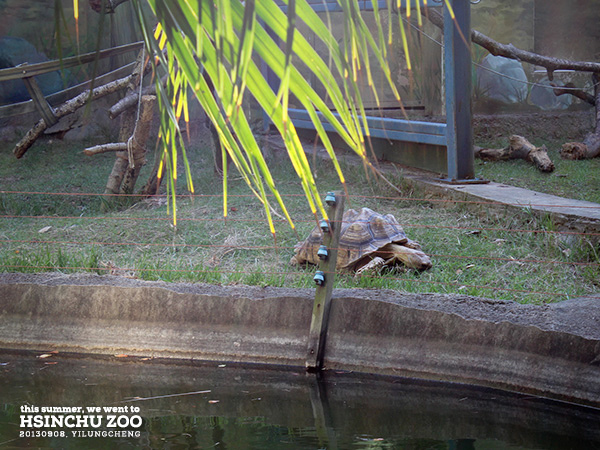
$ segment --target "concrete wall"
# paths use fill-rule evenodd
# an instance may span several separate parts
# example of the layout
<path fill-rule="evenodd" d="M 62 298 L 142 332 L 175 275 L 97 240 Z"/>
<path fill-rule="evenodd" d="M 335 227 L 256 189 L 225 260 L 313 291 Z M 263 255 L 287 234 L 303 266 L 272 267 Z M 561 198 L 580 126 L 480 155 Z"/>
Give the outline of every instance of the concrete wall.
<path fill-rule="evenodd" d="M 522 305 L 512 302 L 455 296 L 406 294 L 388 291 L 356 290 L 338 290 L 334 292 L 325 359 L 326 368 L 458 382 L 531 393 L 600 407 L 600 298 L 579 299 L 551 305 Z M 314 291 L 269 288 L 145 282 L 114 277 L 89 276 L 0 274 L 0 348 L 102 354 L 116 354 L 298 366 L 304 365 Z"/>

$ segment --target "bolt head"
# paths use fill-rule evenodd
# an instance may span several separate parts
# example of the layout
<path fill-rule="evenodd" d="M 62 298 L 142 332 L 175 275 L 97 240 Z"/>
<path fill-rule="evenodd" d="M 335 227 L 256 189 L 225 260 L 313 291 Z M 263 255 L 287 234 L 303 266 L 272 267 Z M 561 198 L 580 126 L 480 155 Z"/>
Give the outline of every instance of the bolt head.
<path fill-rule="evenodd" d="M 319 286 L 320 286 L 324 285 L 325 281 L 325 277 L 324 272 L 320 271 L 317 271 L 313 279 L 315 283 Z"/>
<path fill-rule="evenodd" d="M 324 233 L 328 233 L 330 229 L 329 227 L 329 223 L 324 219 L 322 219 L 319 224 L 320 227 L 323 232 Z"/>
<path fill-rule="evenodd" d="M 317 255 L 319 258 L 319 259 L 323 260 L 327 259 L 328 255 L 328 250 L 326 246 L 324 245 L 320 245 L 318 251 L 317 250 Z"/>
<path fill-rule="evenodd" d="M 325 198 L 325 200 L 326 204 L 330 206 L 330 207 L 335 205 L 336 203 L 336 198 L 334 193 L 332 192 L 328 192 Z"/>

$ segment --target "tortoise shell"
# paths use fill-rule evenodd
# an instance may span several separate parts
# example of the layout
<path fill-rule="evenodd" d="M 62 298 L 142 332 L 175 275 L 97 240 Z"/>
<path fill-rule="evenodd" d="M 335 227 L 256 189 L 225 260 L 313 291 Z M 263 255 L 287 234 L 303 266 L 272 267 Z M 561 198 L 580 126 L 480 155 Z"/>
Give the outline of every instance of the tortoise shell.
<path fill-rule="evenodd" d="M 359 212 L 351 208 L 344 212 L 343 218 L 336 266 L 340 269 L 356 269 L 364 264 L 374 257 L 376 252 L 387 244 L 394 243 L 402 245 L 408 243 L 409 241 L 404 231 L 394 216 L 390 214 L 382 215 L 368 208 L 362 208 Z M 297 244 L 295 248 L 295 256 L 291 259 L 293 263 L 301 264 L 306 262 L 318 265 L 319 261 L 317 253 L 319 247 L 322 243 L 323 235 L 321 229 L 317 226 L 311 232 L 306 240 Z"/>

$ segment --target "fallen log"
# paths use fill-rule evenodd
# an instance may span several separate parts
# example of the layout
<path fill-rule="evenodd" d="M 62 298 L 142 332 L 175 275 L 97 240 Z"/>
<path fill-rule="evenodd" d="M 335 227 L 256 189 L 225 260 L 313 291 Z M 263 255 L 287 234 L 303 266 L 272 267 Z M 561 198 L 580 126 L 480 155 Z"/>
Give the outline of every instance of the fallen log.
<path fill-rule="evenodd" d="M 523 159 L 535 165 L 541 172 L 552 172 L 555 168 L 553 163 L 549 157 L 545 145 L 541 147 L 537 147 L 532 144 L 524 137 L 516 135 L 512 135 L 509 140 L 509 145 L 501 149 L 475 149 L 475 156 L 483 160 L 490 161 L 496 161 L 518 159 Z"/>

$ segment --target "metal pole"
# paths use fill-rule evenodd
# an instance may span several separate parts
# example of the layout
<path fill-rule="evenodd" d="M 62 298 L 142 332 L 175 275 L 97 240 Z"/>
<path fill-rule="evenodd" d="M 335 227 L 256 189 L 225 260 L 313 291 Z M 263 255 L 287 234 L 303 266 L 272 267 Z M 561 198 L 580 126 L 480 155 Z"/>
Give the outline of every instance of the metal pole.
<path fill-rule="evenodd" d="M 450 15 L 448 7 L 444 7 L 444 56 L 447 129 L 447 154 L 448 176 L 450 181 L 472 180 L 474 176 L 474 160 L 472 130 L 471 88 L 472 82 L 471 68 L 470 37 L 471 30 L 470 23 L 470 0 L 449 0 L 455 14 L 455 21 Z"/>

